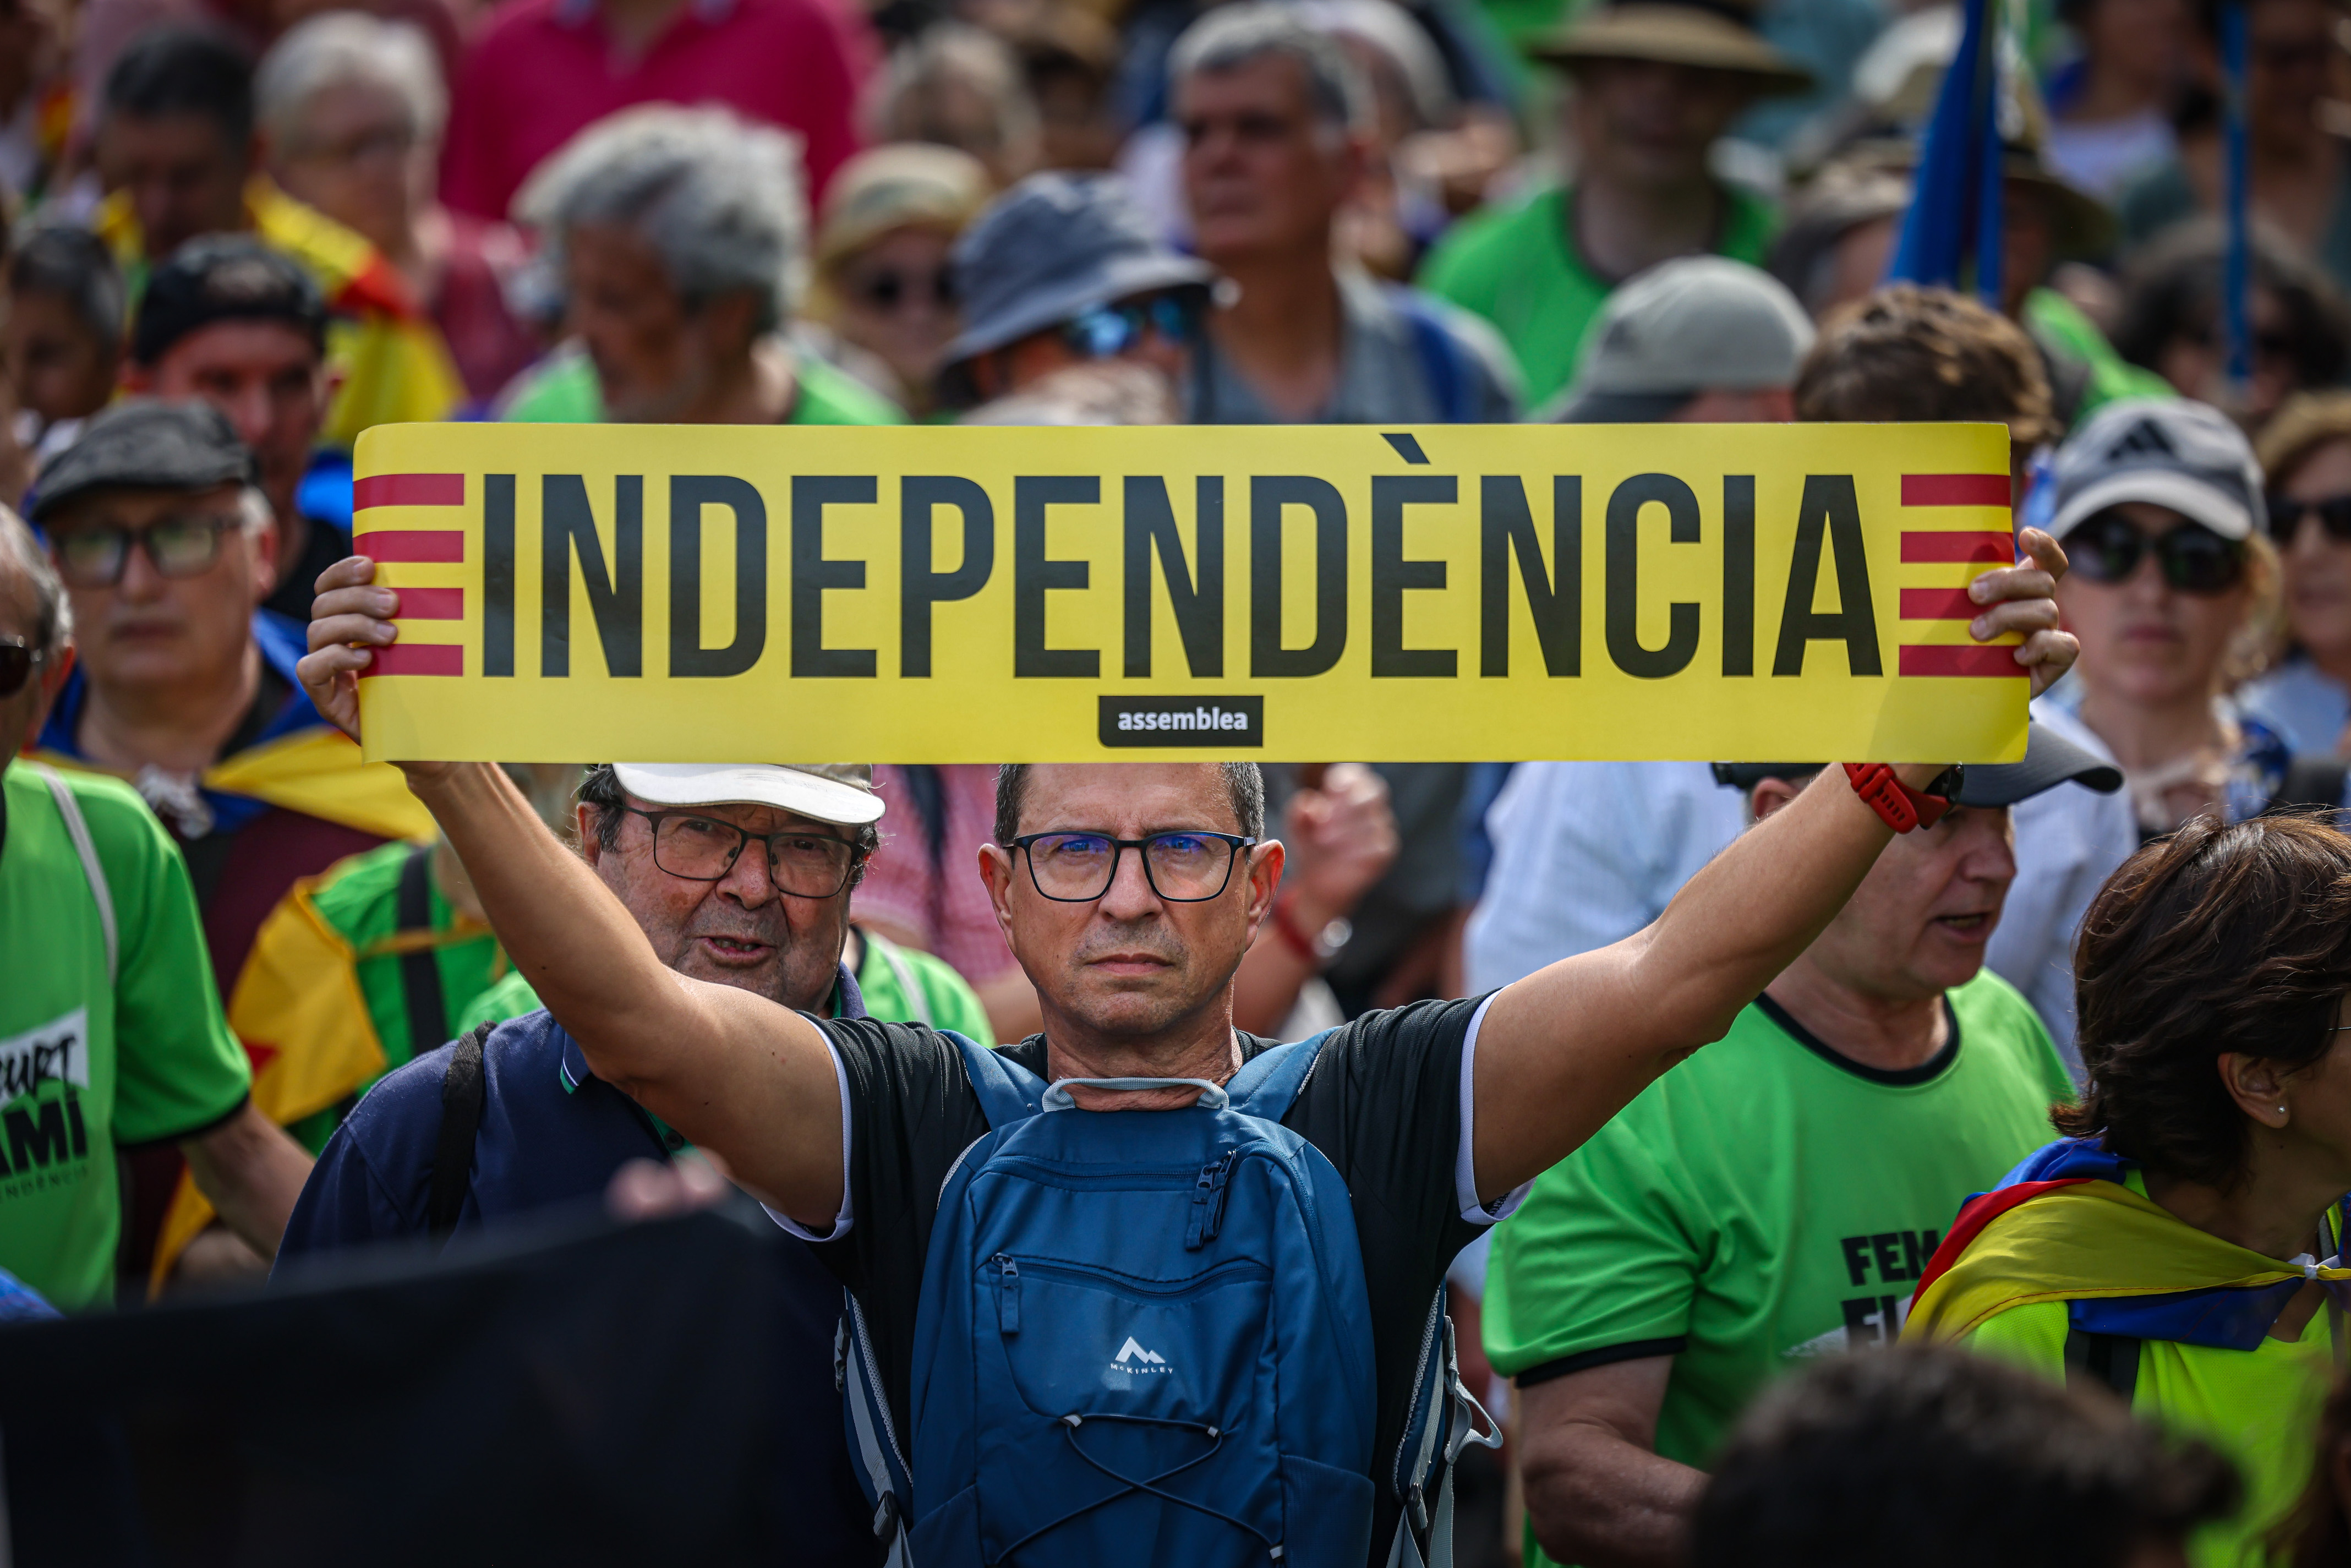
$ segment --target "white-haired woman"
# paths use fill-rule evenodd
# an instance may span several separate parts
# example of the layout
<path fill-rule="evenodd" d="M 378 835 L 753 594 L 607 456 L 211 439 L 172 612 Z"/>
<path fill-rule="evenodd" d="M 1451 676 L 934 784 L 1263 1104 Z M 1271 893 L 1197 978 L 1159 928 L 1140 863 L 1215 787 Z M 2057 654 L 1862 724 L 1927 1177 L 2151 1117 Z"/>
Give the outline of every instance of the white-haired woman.
<path fill-rule="evenodd" d="M 256 109 L 273 175 L 288 193 L 370 240 L 397 269 L 442 329 L 471 401 L 484 404 L 537 357 L 543 345 L 508 307 L 508 285 L 528 257 L 514 230 L 449 211 L 433 195 L 448 99 L 438 63 L 425 37 L 411 25 L 353 11 L 316 15 L 288 31 L 266 54 L 256 77 Z"/>

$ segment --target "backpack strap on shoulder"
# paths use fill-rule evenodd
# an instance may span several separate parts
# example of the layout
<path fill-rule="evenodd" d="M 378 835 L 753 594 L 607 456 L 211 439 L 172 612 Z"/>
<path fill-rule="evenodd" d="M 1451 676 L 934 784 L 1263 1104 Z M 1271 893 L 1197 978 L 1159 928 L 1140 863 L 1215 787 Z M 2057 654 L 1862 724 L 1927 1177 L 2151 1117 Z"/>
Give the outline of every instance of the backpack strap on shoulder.
<path fill-rule="evenodd" d="M 460 1038 L 454 1045 L 443 1084 L 442 1114 L 426 1206 L 427 1233 L 444 1241 L 454 1231 L 470 1185 L 473 1154 L 486 1099 L 485 1044 L 494 1026 L 485 1022 Z"/>
<path fill-rule="evenodd" d="M 2064 1352 L 2065 1380 L 2069 1389 L 2095 1385 L 2119 1396 L 2127 1406 L 2133 1399 L 2138 1374 L 2142 1341 L 2136 1337 L 2092 1332 L 2069 1323 Z"/>
<path fill-rule="evenodd" d="M 1446 1311 L 1447 1287 L 1438 1285 L 1424 1335 L 1421 1367 L 1394 1473 L 1394 1483 L 1403 1508 L 1387 1561 L 1388 1568 L 1453 1568 L 1454 1474 L 1459 1456 L 1470 1445 L 1499 1449 L 1504 1440 L 1499 1425 L 1461 1381 L 1454 1327 Z"/>
<path fill-rule="evenodd" d="M 85 873 L 94 901 L 101 929 L 110 986 L 117 980 L 119 943 L 117 922 L 110 886 L 85 818 L 69 787 L 55 769 L 43 764 L 26 764 L 47 784 Z"/>
<path fill-rule="evenodd" d="M 980 1102 L 983 1113 L 991 1130 L 999 1130 L 1041 1113 L 1046 1084 L 1036 1075 L 1010 1059 L 956 1031 L 939 1031 L 958 1048 L 967 1077 Z"/>
<path fill-rule="evenodd" d="M 412 1057 L 425 1055 L 440 1047 L 447 1039 L 446 1008 L 434 950 L 431 946 L 422 946 L 399 955 L 404 1004 L 408 1018 Z M 395 891 L 395 926 L 399 932 L 432 932 L 430 874 L 434 845 L 423 844 L 413 847 L 402 862 Z"/>
<path fill-rule="evenodd" d="M 1272 1047 L 1248 1061 L 1226 1085 L 1230 1109 L 1261 1119 L 1279 1122 L 1288 1112 L 1317 1061 L 1322 1047 L 1332 1030 L 1326 1030 L 1304 1040 Z"/>

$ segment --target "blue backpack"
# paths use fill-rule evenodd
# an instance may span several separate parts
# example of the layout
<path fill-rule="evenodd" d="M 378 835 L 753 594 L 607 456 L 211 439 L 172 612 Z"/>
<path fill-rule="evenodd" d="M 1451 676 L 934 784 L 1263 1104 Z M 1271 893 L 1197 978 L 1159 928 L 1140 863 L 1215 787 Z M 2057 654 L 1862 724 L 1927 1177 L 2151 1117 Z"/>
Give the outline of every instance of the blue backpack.
<path fill-rule="evenodd" d="M 991 1130 L 960 1155 L 945 1182 L 922 1280 L 912 1384 L 914 1463 L 909 1476 L 857 1303 L 850 1298 L 841 1350 L 851 1449 L 893 1568 L 1163 1564 L 1169 1568 L 1259 1563 L 1363 1568 L 1369 1557 L 1375 1477 L 1403 1500 L 1405 1516 L 1387 1561 L 1400 1568 L 1450 1563 L 1450 1462 L 1478 1434 L 1459 1383 L 1440 1289 L 1424 1335 L 1415 1406 L 1397 1455 L 1374 1455 L 1376 1394 L 1368 1297 L 1348 1193 L 1329 1159 L 1280 1122 L 1312 1067 L 1322 1038 L 1261 1052 L 1223 1088 L 1191 1080 L 1071 1080 L 1050 1087 L 1009 1059 L 953 1034 Z M 1197 1104 L 1177 1111 L 1089 1113 L 1071 1104 L 1069 1082 L 1129 1090 L 1180 1082 L 1202 1089 Z M 1449 1464 L 1433 1510 L 1426 1490 L 1440 1458 Z"/>

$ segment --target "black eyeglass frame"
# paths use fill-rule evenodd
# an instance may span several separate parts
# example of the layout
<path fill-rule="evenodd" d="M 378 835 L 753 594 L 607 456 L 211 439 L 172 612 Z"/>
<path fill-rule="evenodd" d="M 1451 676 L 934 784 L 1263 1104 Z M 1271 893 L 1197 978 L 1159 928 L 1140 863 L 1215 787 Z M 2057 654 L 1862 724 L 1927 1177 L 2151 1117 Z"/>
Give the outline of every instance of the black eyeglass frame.
<path fill-rule="evenodd" d="M 2065 540 L 2075 576 L 2104 585 L 2117 585 L 2129 580 L 2147 557 L 2154 556 L 2162 581 L 2176 592 L 2213 596 L 2231 591 L 2245 580 L 2251 556 L 2244 540 L 2230 538 L 2190 518 L 2158 535 L 2142 528 L 2111 507 L 2095 512 L 2067 531 Z M 2220 557 L 2233 563 L 2226 580 L 2208 585 L 2194 585 L 2182 581 L 2174 570 L 2175 562 L 2184 566 L 2191 559 L 2175 541 L 2192 538 L 2200 534 L 2225 547 Z M 2125 562 L 2110 574 L 2105 573 L 2105 549 L 2092 547 L 2094 528 L 2101 536 L 2126 530 L 2135 541 Z"/>
<path fill-rule="evenodd" d="M 708 883 L 721 882 L 731 873 L 747 844 L 756 838 L 766 847 L 769 879 L 780 894 L 819 903 L 839 896 L 849 885 L 866 855 L 856 842 L 832 834 L 793 829 L 768 834 L 755 834 L 701 810 L 689 808 L 650 811 L 624 804 L 618 808 L 622 813 L 644 819 L 649 824 L 649 839 L 657 870 L 683 880 Z M 661 862 L 659 834 L 663 821 L 672 819 L 695 819 L 736 832 L 737 841 L 721 870 L 715 875 L 701 876 L 674 871 Z M 851 852 L 839 884 L 827 894 L 800 893 L 784 886 L 776 871 L 776 860 L 772 846 L 776 840 L 789 838 L 815 839 L 841 844 Z"/>
<path fill-rule="evenodd" d="M 2315 515 L 2326 537 L 2336 542 L 2351 543 L 2351 494 L 2340 494 L 2306 499 L 2292 498 L 2273 495 L 2265 498 L 2268 530 L 2273 541 L 2282 547 L 2291 544 L 2306 515 Z"/>
<path fill-rule="evenodd" d="M 219 562 L 224 536 L 246 525 L 244 517 L 198 516 L 164 517 L 141 528 L 102 527 L 72 530 L 52 536 L 50 555 L 59 575 L 68 587 L 88 590 L 120 587 L 134 551 L 143 551 L 156 575 L 168 580 L 184 580 L 212 570 Z M 193 526 L 207 530 L 211 545 L 202 562 L 184 571 L 167 571 L 156 553 L 152 536 L 162 528 Z M 79 574 L 67 563 L 66 540 L 110 536 L 120 542 L 110 574 Z"/>
<path fill-rule="evenodd" d="M 0 700 L 13 697 L 20 692 L 47 661 L 48 650 L 34 645 L 29 639 L 19 636 L 0 637 Z"/>
<path fill-rule="evenodd" d="M 1232 871 L 1243 849 L 1251 849 L 1262 842 L 1259 838 L 1203 830 L 1170 830 L 1138 839 L 1122 839 L 1104 833 L 1081 830 L 1057 830 L 1017 836 L 1004 848 L 1027 856 L 1032 883 L 1040 896 L 1056 903 L 1094 903 L 1105 895 L 1114 884 L 1124 852 L 1132 848 L 1140 855 L 1146 881 L 1155 894 L 1167 903 L 1201 903 L 1213 901 L 1228 891 Z M 1225 843 L 1229 851 L 1225 873 L 1215 892 L 1190 897 L 1172 895 L 1160 889 L 1153 873 L 1146 846 L 1165 838 L 1189 838 L 1211 840 Z M 1072 897 L 1055 894 L 1044 889 L 1037 872 L 1032 845 L 1043 840 L 1072 837 L 1098 838 L 1113 846 L 1113 861 L 1100 888 L 1091 894 Z"/>

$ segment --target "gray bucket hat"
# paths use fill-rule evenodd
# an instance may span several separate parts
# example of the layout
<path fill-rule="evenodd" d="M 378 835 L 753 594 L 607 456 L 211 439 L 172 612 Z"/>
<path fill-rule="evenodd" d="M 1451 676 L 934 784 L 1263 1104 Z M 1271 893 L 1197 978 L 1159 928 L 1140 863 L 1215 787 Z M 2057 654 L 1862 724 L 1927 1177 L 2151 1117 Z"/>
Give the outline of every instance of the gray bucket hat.
<path fill-rule="evenodd" d="M 970 361 L 1070 319 L 1092 307 L 1146 294 L 1176 290 L 1190 291 L 1205 303 L 1215 272 L 1208 265 L 1180 254 L 1159 240 L 1117 176 L 1045 172 L 1022 180 L 993 203 L 961 236 L 951 254 L 954 277 L 964 311 L 965 329 L 946 351 L 938 375 L 940 394 L 949 404 L 967 404 L 977 396 L 967 370 Z"/>

